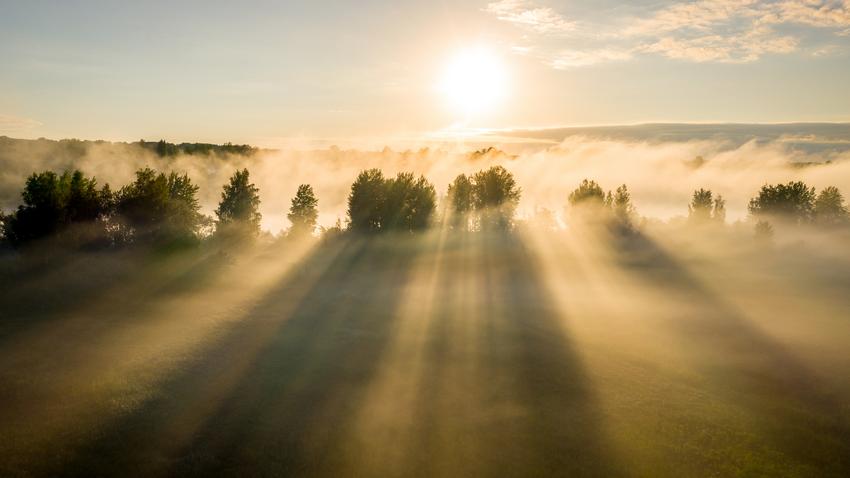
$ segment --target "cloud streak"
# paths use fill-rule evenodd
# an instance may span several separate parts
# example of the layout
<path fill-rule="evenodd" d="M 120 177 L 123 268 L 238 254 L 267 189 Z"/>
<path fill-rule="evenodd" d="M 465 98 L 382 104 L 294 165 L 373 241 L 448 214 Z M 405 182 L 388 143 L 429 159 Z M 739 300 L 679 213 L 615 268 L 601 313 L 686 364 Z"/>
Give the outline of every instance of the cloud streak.
<path fill-rule="evenodd" d="M 554 68 L 559 69 L 588 66 L 608 62 L 629 60 L 641 55 L 657 55 L 676 60 L 695 62 L 743 63 L 756 61 L 767 55 L 789 54 L 808 48 L 808 40 L 816 34 L 834 39 L 850 34 L 850 0 L 799 0 L 777 1 L 755 0 L 703 0 L 675 3 L 656 9 L 626 16 L 609 16 L 604 21 L 569 17 L 550 8 L 526 0 L 502 0 L 488 5 L 484 10 L 499 20 L 522 30 L 525 44 L 515 51 L 524 54 L 533 54 Z M 840 50 L 833 44 L 812 46 L 812 54 L 819 56 Z"/>

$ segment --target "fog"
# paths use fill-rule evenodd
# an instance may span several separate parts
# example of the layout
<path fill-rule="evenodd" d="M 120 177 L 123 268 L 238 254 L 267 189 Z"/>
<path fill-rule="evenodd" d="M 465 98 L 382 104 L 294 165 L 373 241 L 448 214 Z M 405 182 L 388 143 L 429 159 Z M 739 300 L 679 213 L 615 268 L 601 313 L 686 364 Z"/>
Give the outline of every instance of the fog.
<path fill-rule="evenodd" d="M 205 211 L 213 210 L 222 186 L 235 168 L 248 167 L 261 194 L 265 228 L 277 233 L 298 183 L 313 184 L 324 225 L 344 216 L 346 195 L 358 170 L 377 166 L 389 176 L 404 169 L 424 174 L 443 192 L 455 175 L 503 164 L 522 187 L 521 220 L 540 206 L 555 210 L 565 227 L 552 228 L 524 219 L 510 232 L 452 230 L 442 221 L 424 233 L 265 238 L 254 244 L 205 243 L 180 252 L 142 248 L 0 255 L 0 453 L 0 474 L 5 476 L 110 475 L 137 476 L 539 476 L 556 474 L 586 476 L 848 476 L 850 455 L 850 319 L 850 231 L 777 224 L 774 238 L 756 237 L 745 206 L 763 184 L 801 180 L 819 189 L 830 184 L 850 193 L 847 152 L 800 151 L 781 140 L 730 143 L 722 138 L 668 141 L 573 136 L 559 143 L 504 143 L 475 154 L 480 145 L 418 145 L 410 151 L 341 149 L 260 151 L 252 156 L 179 156 L 164 159 L 129 145 L 87 144 L 81 153 L 62 156 L 30 146 L 4 155 L 3 185 L 19 185 L 32 169 L 77 167 L 117 187 L 142 166 L 185 171 L 199 184 Z M 606 190 L 627 183 L 640 216 L 628 233 L 564 210 L 569 192 L 584 178 L 596 179 Z M 725 196 L 729 213 L 727 224 L 694 224 L 681 219 L 694 189 L 703 187 Z M 4 189 L 4 202 L 14 204 L 14 195 Z"/>
<path fill-rule="evenodd" d="M 743 140 L 738 136 L 716 136 L 708 140 L 697 134 L 671 141 L 669 134 L 620 136 L 582 131 L 558 143 L 522 142 L 496 143 L 492 151 L 482 137 L 465 143 L 437 143 L 423 141 L 404 151 L 376 145 L 373 149 L 342 149 L 334 146 L 319 150 L 262 150 L 251 156 L 227 155 L 184 155 L 162 158 L 152 152 L 126 143 L 82 142 L 67 144 L 44 141 L 0 140 L 0 208 L 10 211 L 18 204 L 25 177 L 35 171 L 77 168 L 116 189 L 132 179 L 134 171 L 142 167 L 185 172 L 200 186 L 199 196 L 204 213 L 211 214 L 219 200 L 222 186 L 237 168 L 247 167 L 260 190 L 264 229 L 276 234 L 287 228 L 286 211 L 299 183 L 311 183 L 319 199 L 319 225 L 329 226 L 345 217 L 348 189 L 360 169 L 379 168 L 390 176 L 401 170 L 424 174 L 436 187 L 439 194 L 444 194 L 449 183 L 460 173 L 468 174 L 492 165 L 502 165 L 512 172 L 524 191 L 518 212 L 521 218 L 531 216 L 537 208 L 546 207 L 562 217 L 568 193 L 584 178 L 594 179 L 607 190 L 626 183 L 640 215 L 664 221 L 687 214 L 687 205 L 694 190 L 705 187 L 726 198 L 729 221 L 746 218 L 748 201 L 763 184 L 801 180 L 819 189 L 831 185 L 850 192 L 850 149 L 798 148 L 800 136 L 778 135 Z M 807 144 L 843 144 L 833 136 L 808 137 Z"/>

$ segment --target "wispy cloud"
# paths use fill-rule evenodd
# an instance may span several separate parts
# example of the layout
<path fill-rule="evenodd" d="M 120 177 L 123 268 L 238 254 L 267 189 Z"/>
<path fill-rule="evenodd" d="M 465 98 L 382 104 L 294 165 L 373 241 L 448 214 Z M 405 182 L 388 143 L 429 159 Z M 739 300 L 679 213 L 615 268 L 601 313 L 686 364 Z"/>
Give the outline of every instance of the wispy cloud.
<path fill-rule="evenodd" d="M 575 22 L 569 21 L 550 7 L 542 7 L 525 0 L 502 0 L 487 5 L 485 10 L 500 20 L 533 30 L 533 31 L 545 34 L 554 33 L 563 33 L 573 31 L 576 26 Z"/>
<path fill-rule="evenodd" d="M 682 1 L 632 16 L 611 16 L 603 21 L 568 17 L 548 7 L 533 3 L 529 0 L 503 0 L 488 5 L 484 10 L 500 20 L 525 30 L 523 53 L 534 51 L 541 60 L 555 68 L 569 68 L 630 59 L 642 54 L 653 54 L 684 61 L 742 63 L 755 61 L 768 54 L 787 54 L 803 49 L 806 36 L 817 30 L 844 37 L 850 34 L 850 0 L 710 0 Z M 816 46 L 811 49 L 821 56 L 834 50 Z"/>

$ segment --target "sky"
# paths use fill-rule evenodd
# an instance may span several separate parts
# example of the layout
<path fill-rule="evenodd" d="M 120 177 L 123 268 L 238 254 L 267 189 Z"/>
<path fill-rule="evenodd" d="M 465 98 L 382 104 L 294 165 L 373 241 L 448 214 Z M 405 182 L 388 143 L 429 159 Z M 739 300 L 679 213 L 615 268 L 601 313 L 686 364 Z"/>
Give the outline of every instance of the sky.
<path fill-rule="evenodd" d="M 495 1 L 232 1 L 162 2 L 0 0 L 0 135 L 27 138 L 35 137 L 128 140 L 164 138 L 173 141 L 241 142 L 267 146 L 305 139 L 418 137 L 481 128 L 497 129 L 660 122 L 731 122 L 850 121 L 850 0 L 828 1 L 699 0 L 678 2 L 605 0 L 585 1 L 505 0 Z M 470 95 L 481 95 L 473 108 L 465 103 Z"/>

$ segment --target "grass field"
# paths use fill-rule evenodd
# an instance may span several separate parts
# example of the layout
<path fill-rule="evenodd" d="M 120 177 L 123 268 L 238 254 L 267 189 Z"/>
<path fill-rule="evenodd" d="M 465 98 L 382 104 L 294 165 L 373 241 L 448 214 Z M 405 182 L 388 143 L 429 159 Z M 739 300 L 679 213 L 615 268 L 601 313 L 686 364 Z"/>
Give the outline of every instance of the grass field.
<path fill-rule="evenodd" d="M 598 231 L 536 233 L 528 231 L 507 235 L 434 233 L 422 236 L 344 237 L 332 241 L 276 244 L 226 255 L 209 249 L 163 254 L 132 252 L 82 253 L 44 262 L 4 258 L 0 303 L 0 476 L 647 476 L 850 476 L 850 255 L 809 241 L 767 248 L 736 241 L 699 242 L 673 234 L 615 238 Z"/>

